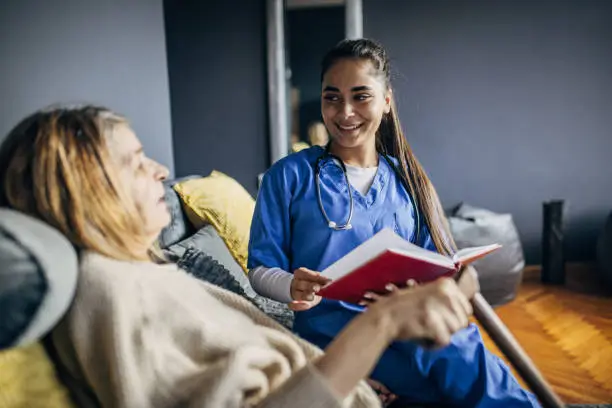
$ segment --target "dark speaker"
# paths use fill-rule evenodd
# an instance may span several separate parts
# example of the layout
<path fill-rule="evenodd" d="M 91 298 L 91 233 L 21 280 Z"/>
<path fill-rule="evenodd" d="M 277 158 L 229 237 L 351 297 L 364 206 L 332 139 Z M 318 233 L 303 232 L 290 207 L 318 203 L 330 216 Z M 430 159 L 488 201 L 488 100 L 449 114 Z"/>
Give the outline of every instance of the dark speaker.
<path fill-rule="evenodd" d="M 563 285 L 565 281 L 564 235 L 564 200 L 556 200 L 543 203 L 543 222 L 542 245 L 542 266 L 541 279 L 543 283 Z"/>

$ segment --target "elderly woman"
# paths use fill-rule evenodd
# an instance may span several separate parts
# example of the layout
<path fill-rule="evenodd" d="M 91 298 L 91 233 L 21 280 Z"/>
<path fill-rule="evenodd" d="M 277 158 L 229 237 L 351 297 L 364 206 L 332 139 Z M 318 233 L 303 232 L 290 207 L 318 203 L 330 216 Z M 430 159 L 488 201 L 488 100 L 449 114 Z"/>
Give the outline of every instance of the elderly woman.
<path fill-rule="evenodd" d="M 52 342 L 67 377 L 66 382 L 80 405 L 111 407 L 304 407 L 378 406 L 381 402 L 364 381 L 385 349 L 395 340 L 426 338 L 441 346 L 448 344 L 452 334 L 467 325 L 472 311 L 468 300 L 478 288 L 474 272 L 469 272 L 458 284 L 448 279 L 408 289 L 397 290 L 379 299 L 342 331 L 324 353 L 284 329 L 242 298 L 189 276 L 172 264 L 152 263 L 149 250 L 169 218 L 162 183 L 169 171 L 146 156 L 139 141 L 125 118 L 100 107 L 87 107 L 53 108 L 31 114 L 13 129 L 0 147 L 0 203 L 42 220 L 61 231 L 79 252 L 80 274 L 76 297 L 68 313 L 52 334 Z"/>

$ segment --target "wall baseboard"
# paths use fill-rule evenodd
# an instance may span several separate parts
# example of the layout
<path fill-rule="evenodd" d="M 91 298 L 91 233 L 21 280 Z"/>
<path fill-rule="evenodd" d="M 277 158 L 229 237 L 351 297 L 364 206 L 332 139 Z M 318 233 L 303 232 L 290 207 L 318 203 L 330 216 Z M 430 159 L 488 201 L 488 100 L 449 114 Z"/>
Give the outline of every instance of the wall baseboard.
<path fill-rule="evenodd" d="M 522 283 L 532 285 L 537 284 L 554 287 L 575 292 L 583 293 L 589 295 L 603 296 L 608 297 L 612 296 L 612 287 L 606 287 L 603 283 L 599 273 L 597 264 L 593 262 L 573 262 L 565 264 L 566 276 L 565 285 L 559 285 L 545 284 L 541 282 L 541 265 L 528 265 L 524 268 L 523 273 Z"/>
<path fill-rule="evenodd" d="M 566 276 L 574 275 L 579 274 L 597 274 L 597 265 L 593 262 L 572 262 L 570 263 L 566 263 Z M 542 266 L 540 265 L 526 265 L 523 271 L 523 280 L 527 279 L 540 278 Z"/>

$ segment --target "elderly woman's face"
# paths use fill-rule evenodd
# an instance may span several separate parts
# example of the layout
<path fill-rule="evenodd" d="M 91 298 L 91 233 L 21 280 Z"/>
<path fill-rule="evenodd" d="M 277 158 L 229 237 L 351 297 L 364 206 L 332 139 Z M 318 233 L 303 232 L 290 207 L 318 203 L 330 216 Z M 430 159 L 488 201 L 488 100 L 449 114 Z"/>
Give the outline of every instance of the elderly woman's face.
<path fill-rule="evenodd" d="M 142 145 L 128 125 L 120 125 L 110 136 L 109 150 L 112 156 L 117 161 L 123 183 L 129 190 L 145 221 L 147 232 L 156 237 L 170 221 L 170 216 L 164 198 L 164 190 L 162 182 L 168 175 L 167 168 L 146 156 L 143 150 Z"/>

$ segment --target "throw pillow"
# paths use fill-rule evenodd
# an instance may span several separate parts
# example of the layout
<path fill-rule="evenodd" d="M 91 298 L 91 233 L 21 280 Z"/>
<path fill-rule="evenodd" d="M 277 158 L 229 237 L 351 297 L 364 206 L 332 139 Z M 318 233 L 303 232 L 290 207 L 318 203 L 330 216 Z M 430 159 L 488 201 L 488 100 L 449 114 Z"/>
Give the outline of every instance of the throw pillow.
<path fill-rule="evenodd" d="M 178 183 L 174 186 L 182 201 L 187 216 L 196 229 L 200 228 L 206 224 L 211 224 L 217 231 L 226 244 L 232 255 L 242 268 L 245 273 L 247 273 L 248 244 L 251 222 L 255 206 L 255 201 L 247 191 L 236 181 L 230 177 L 218 171 L 214 171 L 207 177 L 189 180 Z"/>
<path fill-rule="evenodd" d="M 186 249 L 183 254 L 176 262 L 179 268 L 199 279 L 213 284 L 242 296 L 251 302 L 269 316 L 289 329 L 291 329 L 293 322 L 293 312 L 284 304 L 261 296 L 255 293 L 248 281 L 239 280 L 225 267 L 203 251 L 197 248 L 191 247 Z"/>
<path fill-rule="evenodd" d="M 158 239 L 158 246 L 164 249 L 171 245 L 176 243 L 185 238 L 191 233 L 193 229 L 188 220 L 183 212 L 181 201 L 177 193 L 172 187 L 176 184 L 191 179 L 199 178 L 201 176 L 186 176 L 188 177 L 170 180 L 166 180 L 163 182 L 165 193 L 165 200 L 171 219 L 170 223 L 162 230 Z"/>
<path fill-rule="evenodd" d="M 240 286 L 248 297 L 255 297 L 256 293 L 252 288 L 248 279 L 241 267 L 234 258 L 223 240 L 212 225 L 206 225 L 200 229 L 193 235 L 176 244 L 170 246 L 164 253 L 167 258 L 176 262 L 185 256 L 187 250 L 192 249 L 202 252 L 210 257 L 224 267 L 227 271 Z"/>

